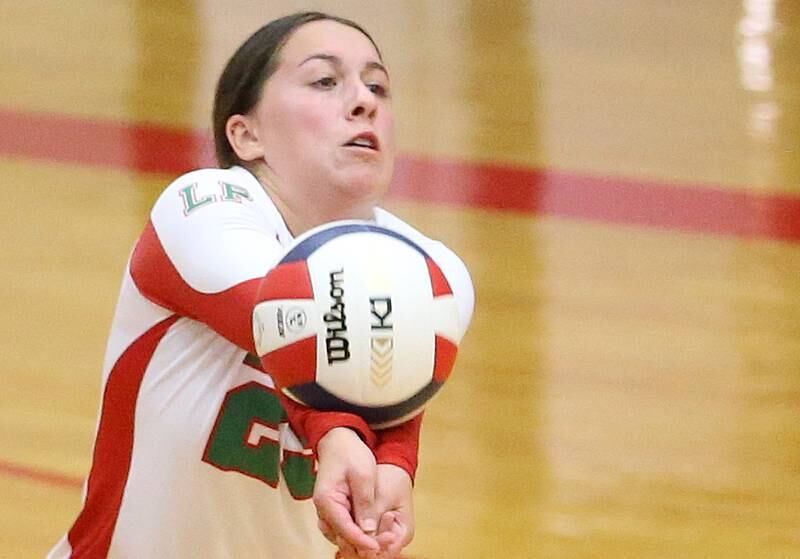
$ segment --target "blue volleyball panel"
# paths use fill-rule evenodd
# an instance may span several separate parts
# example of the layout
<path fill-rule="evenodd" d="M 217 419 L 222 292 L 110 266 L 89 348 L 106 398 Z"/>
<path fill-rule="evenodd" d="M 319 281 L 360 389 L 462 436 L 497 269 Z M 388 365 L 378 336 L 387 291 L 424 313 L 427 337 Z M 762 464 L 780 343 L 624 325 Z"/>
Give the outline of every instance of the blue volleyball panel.
<path fill-rule="evenodd" d="M 378 425 L 402 418 L 419 409 L 438 392 L 442 384 L 432 380 L 429 384 L 412 397 L 402 402 L 388 406 L 375 407 L 352 404 L 334 395 L 316 383 L 308 383 L 284 389 L 297 400 L 314 409 L 325 411 L 332 411 L 352 413 L 361 417 L 370 425 Z"/>
<path fill-rule="evenodd" d="M 349 223 L 324 229 L 316 233 L 305 239 L 295 246 L 281 259 L 280 263 L 288 263 L 301 260 L 305 260 L 315 251 L 324 244 L 337 237 L 344 235 L 362 232 L 372 232 L 386 235 L 402 241 L 416 250 L 425 257 L 429 255 L 418 245 L 406 237 L 392 230 L 376 225 L 365 222 L 363 223 Z"/>

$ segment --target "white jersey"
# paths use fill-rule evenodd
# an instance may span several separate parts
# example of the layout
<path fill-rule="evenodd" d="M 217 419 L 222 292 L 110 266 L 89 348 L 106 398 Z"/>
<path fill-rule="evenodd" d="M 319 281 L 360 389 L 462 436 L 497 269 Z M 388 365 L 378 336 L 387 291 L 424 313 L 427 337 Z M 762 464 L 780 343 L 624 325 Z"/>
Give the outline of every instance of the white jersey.
<path fill-rule="evenodd" d="M 241 166 L 226 170 L 208 169 L 188 173 L 171 184 L 155 204 L 148 224 L 129 260 L 112 326 L 103 368 L 103 395 L 91 471 L 84 488 L 84 507 L 72 528 L 49 554 L 48 558 L 264 558 L 279 559 L 332 558 L 334 550 L 317 529 L 313 504 L 314 454 L 292 430 L 270 379 L 253 358 L 251 313 L 260 280 L 281 257 L 292 238 L 279 212 L 255 177 Z M 464 264 L 440 243 L 430 240 L 388 212 L 376 208 L 375 222 L 405 235 L 421 245 L 442 268 L 458 301 L 462 335 L 471 319 L 474 297 L 472 285 Z"/>

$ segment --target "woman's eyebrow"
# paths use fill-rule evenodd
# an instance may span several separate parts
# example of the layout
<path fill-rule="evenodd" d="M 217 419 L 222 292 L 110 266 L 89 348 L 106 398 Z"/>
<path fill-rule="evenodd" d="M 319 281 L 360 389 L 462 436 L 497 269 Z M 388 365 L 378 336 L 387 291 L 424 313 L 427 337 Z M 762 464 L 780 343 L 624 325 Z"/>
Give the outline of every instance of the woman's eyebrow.
<path fill-rule="evenodd" d="M 324 53 L 317 53 L 308 57 L 298 64 L 299 67 L 312 60 L 321 60 L 329 62 L 338 67 L 342 66 L 342 59 L 335 55 Z M 375 69 L 381 71 L 388 76 L 388 71 L 384 65 L 376 61 L 370 61 L 365 66 L 366 70 L 371 70 Z"/>
<path fill-rule="evenodd" d="M 319 54 L 314 54 L 308 57 L 298 64 L 299 67 L 312 60 L 322 60 L 330 62 L 335 65 L 340 66 L 342 62 L 340 58 L 334 55 L 323 53 L 317 53 Z"/>
<path fill-rule="evenodd" d="M 375 61 L 371 61 L 366 64 L 366 69 L 370 70 L 375 69 L 376 69 L 383 72 L 387 77 L 387 79 L 389 75 L 388 71 L 384 65 L 379 62 Z"/>

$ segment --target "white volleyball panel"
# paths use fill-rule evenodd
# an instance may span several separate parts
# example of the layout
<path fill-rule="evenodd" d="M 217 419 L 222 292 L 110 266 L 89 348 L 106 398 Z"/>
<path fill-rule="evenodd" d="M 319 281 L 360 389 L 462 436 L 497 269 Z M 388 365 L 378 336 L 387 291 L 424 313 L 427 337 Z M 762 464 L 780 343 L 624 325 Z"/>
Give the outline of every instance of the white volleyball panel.
<path fill-rule="evenodd" d="M 355 233 L 332 239 L 309 256 L 308 263 L 317 304 L 317 311 L 324 324 L 317 339 L 318 353 L 317 382 L 327 390 L 344 400 L 363 405 L 384 405 L 399 402 L 413 395 L 431 380 L 435 348 L 430 308 L 432 299 L 429 274 L 424 257 L 409 245 L 390 236 L 371 233 Z"/>
<path fill-rule="evenodd" d="M 253 331 L 256 350 L 258 355 L 262 356 L 282 347 L 317 334 L 321 331 L 321 319 L 316 301 L 309 299 L 284 299 L 261 302 L 255 307 L 253 313 Z"/>

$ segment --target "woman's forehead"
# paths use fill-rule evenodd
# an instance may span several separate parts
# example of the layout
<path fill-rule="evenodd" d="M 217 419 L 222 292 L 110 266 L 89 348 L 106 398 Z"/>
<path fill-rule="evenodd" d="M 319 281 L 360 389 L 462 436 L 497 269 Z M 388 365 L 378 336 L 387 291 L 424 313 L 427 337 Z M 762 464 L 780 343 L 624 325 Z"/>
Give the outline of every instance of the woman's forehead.
<path fill-rule="evenodd" d="M 379 54 L 370 39 L 359 30 L 347 25 L 330 20 L 321 20 L 308 23 L 295 30 L 281 49 L 281 65 L 299 65 L 309 58 L 318 55 L 332 55 L 346 62 L 361 65 L 380 61 Z"/>

